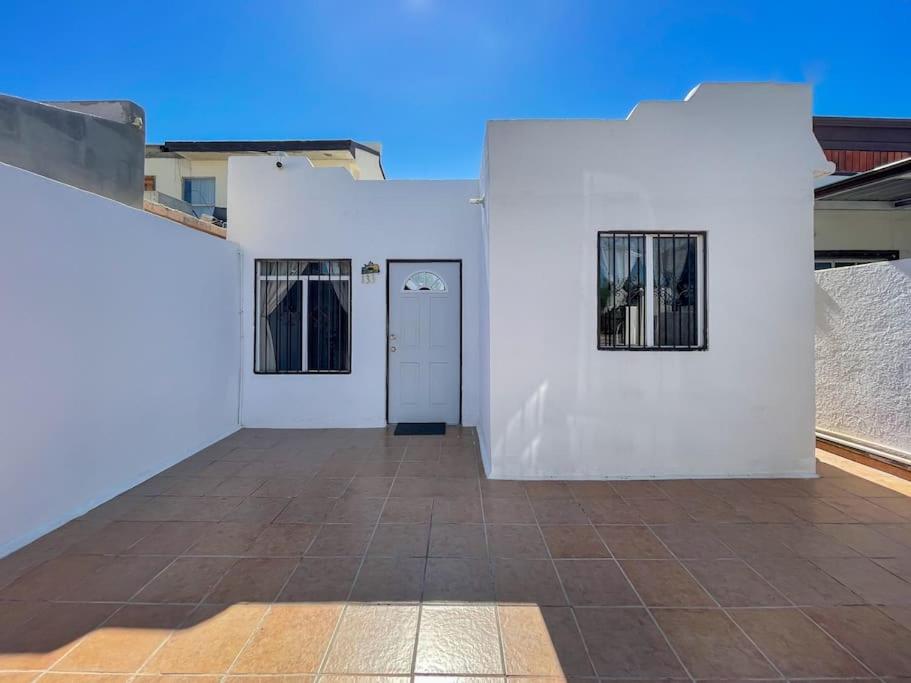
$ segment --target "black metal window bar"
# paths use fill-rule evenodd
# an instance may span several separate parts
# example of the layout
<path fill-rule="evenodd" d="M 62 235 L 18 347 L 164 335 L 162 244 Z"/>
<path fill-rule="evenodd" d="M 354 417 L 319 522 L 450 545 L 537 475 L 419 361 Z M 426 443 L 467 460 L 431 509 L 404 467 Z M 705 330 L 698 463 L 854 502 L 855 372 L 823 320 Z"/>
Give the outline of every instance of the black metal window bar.
<path fill-rule="evenodd" d="M 598 240 L 598 348 L 605 350 L 705 350 L 707 337 L 705 295 L 705 233 L 635 232 L 599 232 Z"/>
<path fill-rule="evenodd" d="M 262 260 L 255 261 L 256 283 L 255 372 L 261 374 L 341 374 L 351 372 L 351 261 L 343 259 L 324 260 Z"/>

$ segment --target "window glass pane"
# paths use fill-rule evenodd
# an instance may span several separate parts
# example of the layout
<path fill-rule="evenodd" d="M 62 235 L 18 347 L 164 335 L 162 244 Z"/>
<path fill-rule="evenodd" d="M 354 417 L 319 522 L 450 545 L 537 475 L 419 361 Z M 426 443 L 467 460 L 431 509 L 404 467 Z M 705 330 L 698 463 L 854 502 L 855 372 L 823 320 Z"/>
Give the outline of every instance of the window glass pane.
<path fill-rule="evenodd" d="M 302 370 L 301 336 L 302 322 L 302 287 L 300 281 L 287 279 L 283 272 L 279 278 L 260 281 L 260 370 L 264 372 L 298 372 Z"/>
<path fill-rule="evenodd" d="M 405 281 L 404 290 L 413 291 L 434 291 L 443 292 L 447 290 L 446 283 L 438 276 L 431 272 L 425 271 L 421 271 L 413 274 Z"/>
<path fill-rule="evenodd" d="M 598 323 L 599 347 L 637 347 L 645 344 L 644 284 L 645 280 L 645 235 L 605 234 L 599 238 L 599 260 Z"/>
<path fill-rule="evenodd" d="M 213 215 L 215 207 L 215 178 L 184 178 L 183 185 L 183 200 L 193 205 L 195 212 L 199 215 L 207 214 Z"/>
<path fill-rule="evenodd" d="M 348 371 L 348 304 L 350 282 L 336 279 L 330 280 L 315 280 L 311 279 L 308 284 L 308 367 L 310 371 L 331 372 Z"/>
<path fill-rule="evenodd" d="M 654 241 L 654 333 L 655 345 L 659 347 L 698 347 L 697 312 L 698 299 L 697 270 L 697 237 L 689 235 L 655 236 Z"/>
<path fill-rule="evenodd" d="M 350 324 L 349 315 L 351 296 L 350 265 L 347 261 L 261 260 L 256 263 L 257 284 L 256 297 L 257 329 L 256 370 L 262 373 L 325 372 L 350 372 Z"/>

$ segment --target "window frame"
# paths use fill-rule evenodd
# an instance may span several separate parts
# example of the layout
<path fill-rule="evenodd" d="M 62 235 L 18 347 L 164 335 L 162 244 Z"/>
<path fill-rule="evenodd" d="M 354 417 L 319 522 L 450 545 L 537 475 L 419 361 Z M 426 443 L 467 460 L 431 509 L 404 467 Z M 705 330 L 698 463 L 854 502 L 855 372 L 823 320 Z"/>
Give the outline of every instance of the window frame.
<path fill-rule="evenodd" d="M 264 257 L 254 259 L 253 270 L 253 286 L 254 290 L 253 309 L 253 363 L 252 367 L 254 375 L 273 376 L 296 376 L 309 375 L 332 376 L 352 374 L 353 354 L 353 306 L 354 280 L 352 258 L 300 258 Z M 259 308 L 260 286 L 259 263 L 274 261 L 340 262 L 348 264 L 349 290 L 347 331 L 348 335 L 347 356 L 347 370 L 310 370 L 269 371 L 256 368 L 259 354 Z M 302 354 L 308 353 L 307 340 L 302 327 Z"/>
<path fill-rule="evenodd" d="M 708 271 L 707 230 L 669 230 L 641 229 L 639 230 L 598 230 L 596 236 L 595 306 L 596 310 L 595 323 L 596 351 L 635 352 L 687 352 L 708 350 L 708 321 L 709 317 L 708 306 L 707 275 Z M 610 346 L 601 344 L 600 311 L 601 268 L 602 264 L 601 239 L 605 236 L 643 236 L 647 242 L 654 237 L 696 237 L 701 243 L 701 271 L 697 276 L 697 283 L 702 292 L 698 297 L 697 318 L 701 308 L 701 327 L 696 326 L 701 335 L 701 343 L 696 346 Z M 648 281 L 654 277 L 654 265 L 650 260 L 646 260 L 645 276 Z M 646 329 L 650 325 L 654 325 L 653 316 L 645 316 Z M 647 253 L 654 252 L 646 245 Z M 654 342 L 654 328 L 651 337 Z"/>
<path fill-rule="evenodd" d="M 881 262 L 886 262 L 899 259 L 899 251 L 895 250 L 814 250 L 814 272 L 845 267 Z M 825 268 L 817 268 L 816 266 L 823 263 L 828 264 Z"/>

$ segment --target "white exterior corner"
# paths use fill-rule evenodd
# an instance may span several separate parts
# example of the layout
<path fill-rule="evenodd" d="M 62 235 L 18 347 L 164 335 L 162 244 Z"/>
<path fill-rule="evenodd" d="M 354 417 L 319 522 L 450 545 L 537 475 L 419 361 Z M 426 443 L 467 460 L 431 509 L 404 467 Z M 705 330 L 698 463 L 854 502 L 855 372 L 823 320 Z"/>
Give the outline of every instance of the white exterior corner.
<path fill-rule="evenodd" d="M 810 129 L 811 89 L 800 86 L 710 84 L 699 88 L 686 102 L 644 102 L 624 121 L 495 121 L 488 124 L 486 211 L 489 219 L 490 429 L 491 476 L 505 478 L 573 478 L 735 476 L 813 474 L 813 418 L 812 275 L 807 265 L 812 249 L 812 182 L 819 151 Z M 599 352 L 595 346 L 597 230 L 703 230 L 707 232 L 708 351 L 691 353 Z"/>

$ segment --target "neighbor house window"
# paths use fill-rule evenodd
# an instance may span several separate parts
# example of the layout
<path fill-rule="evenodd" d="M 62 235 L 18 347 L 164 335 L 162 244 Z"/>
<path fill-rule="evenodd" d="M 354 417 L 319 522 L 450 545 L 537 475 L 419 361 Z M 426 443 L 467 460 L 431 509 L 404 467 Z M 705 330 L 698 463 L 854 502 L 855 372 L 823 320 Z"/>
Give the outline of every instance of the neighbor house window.
<path fill-rule="evenodd" d="M 144 175 L 144 191 L 156 191 L 156 177 L 153 175 Z"/>
<path fill-rule="evenodd" d="M 349 373 L 351 368 L 351 260 L 257 260 L 255 266 L 255 309 L 256 315 L 255 372 L 268 374 L 301 373 Z"/>
<path fill-rule="evenodd" d="M 605 350 L 693 350 L 706 348 L 705 272 L 706 268 L 705 233 L 679 232 L 600 232 L 598 236 L 598 348 Z"/>
<path fill-rule="evenodd" d="M 215 210 L 216 184 L 214 177 L 185 177 L 183 180 L 183 201 L 191 204 L 197 217 L 204 215 L 214 215 Z"/>
<path fill-rule="evenodd" d="M 817 250 L 814 254 L 814 270 L 821 270 L 849 266 L 862 265 L 868 263 L 893 260 L 897 260 L 899 256 L 899 251 L 841 250 Z"/>

